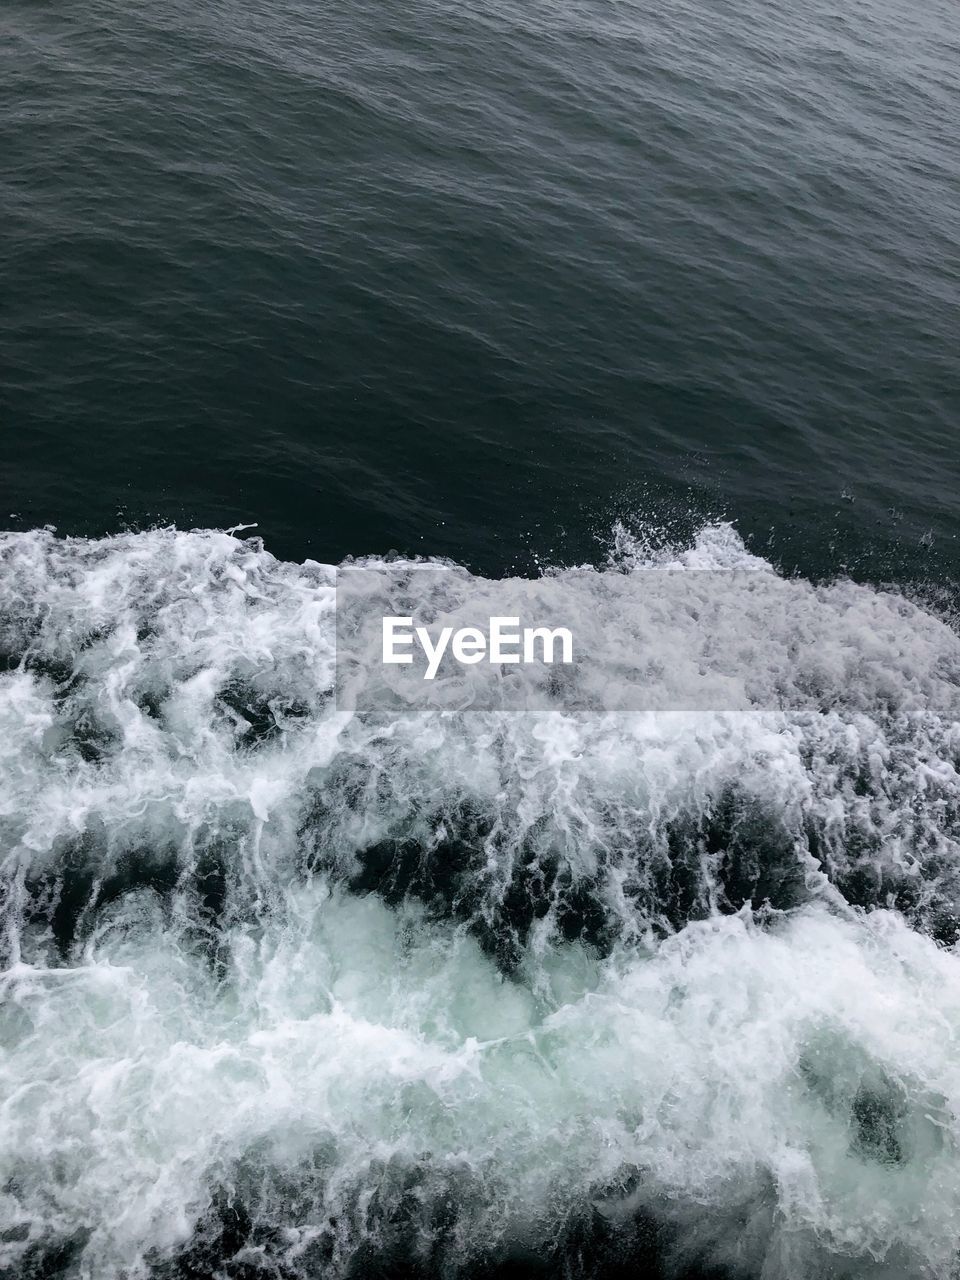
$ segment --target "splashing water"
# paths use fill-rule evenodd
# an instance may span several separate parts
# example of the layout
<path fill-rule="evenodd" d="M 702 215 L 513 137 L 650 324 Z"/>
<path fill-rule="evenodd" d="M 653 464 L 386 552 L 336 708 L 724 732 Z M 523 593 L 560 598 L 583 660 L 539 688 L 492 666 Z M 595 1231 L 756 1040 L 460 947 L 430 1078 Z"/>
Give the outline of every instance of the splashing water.
<path fill-rule="evenodd" d="M 558 1274 L 594 1274 L 625 1260 L 668 1275 L 706 1267 L 767 1278 L 951 1276 L 960 1244 L 960 966 L 952 948 L 960 929 L 960 639 L 947 623 L 898 595 L 858 584 L 776 580 L 780 604 L 744 656 L 741 604 L 725 606 L 726 571 L 776 576 L 725 524 L 705 527 L 690 548 L 657 548 L 618 527 L 605 565 L 549 571 L 542 591 L 559 591 L 588 652 L 588 677 L 556 688 L 548 710 L 384 713 L 384 685 L 371 675 L 352 714 L 335 704 L 335 569 L 286 563 L 226 533 L 160 530 L 85 542 L 42 532 L 0 536 L 0 816 L 3 900 L 0 1003 L 0 1264 L 20 1274 L 100 1277 L 234 1275 L 479 1274 L 514 1260 Z M 602 693 L 642 644 L 653 654 L 645 678 L 668 689 L 722 679 L 731 710 L 622 712 L 605 706 Z M 454 580 L 507 614 L 537 586 L 517 580 L 481 581 L 450 565 Z M 691 608 L 669 613 L 650 585 L 651 570 L 690 575 Z"/>

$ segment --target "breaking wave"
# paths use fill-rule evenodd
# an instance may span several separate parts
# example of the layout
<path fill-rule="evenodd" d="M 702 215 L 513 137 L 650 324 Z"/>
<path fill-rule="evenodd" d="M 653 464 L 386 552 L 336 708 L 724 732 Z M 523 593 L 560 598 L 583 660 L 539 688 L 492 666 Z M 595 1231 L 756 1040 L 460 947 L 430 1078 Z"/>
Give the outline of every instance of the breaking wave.
<path fill-rule="evenodd" d="M 546 573 L 588 646 L 589 681 L 551 686 L 552 705 L 525 712 L 418 709 L 386 715 L 383 686 L 370 676 L 351 712 L 334 700 L 336 569 L 278 562 L 253 538 L 165 529 L 85 542 L 44 531 L 0 536 L 0 808 L 3 969 L 0 982 L 0 1265 L 23 1277 L 485 1275 L 514 1268 L 573 1277 L 644 1268 L 656 1275 L 951 1277 L 960 1247 L 960 963 L 960 638 L 949 622 L 897 593 L 854 583 L 777 579 L 779 604 L 745 654 L 742 608 L 724 602 L 728 570 L 776 576 L 727 525 L 711 525 L 686 548 L 654 548 L 618 528 L 606 563 Z M 723 680 L 729 711 L 608 710 L 601 695 L 645 641 L 647 686 Z M 519 580 L 482 581 L 449 564 L 451 578 L 507 613 L 535 587 Z M 652 569 L 697 575 L 694 606 L 667 615 L 649 584 Z M 363 561 L 389 592 L 402 562 Z"/>

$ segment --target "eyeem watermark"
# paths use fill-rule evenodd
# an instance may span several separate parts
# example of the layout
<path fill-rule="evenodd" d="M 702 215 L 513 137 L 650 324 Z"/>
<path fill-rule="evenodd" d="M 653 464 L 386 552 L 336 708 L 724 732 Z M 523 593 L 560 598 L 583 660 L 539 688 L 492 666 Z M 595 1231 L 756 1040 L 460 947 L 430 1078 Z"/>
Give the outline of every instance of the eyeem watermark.
<path fill-rule="evenodd" d="M 550 628 L 543 626 L 525 627 L 520 631 L 520 616 L 492 616 L 485 630 L 477 626 L 441 627 L 434 640 L 426 626 L 414 626 L 413 616 L 387 616 L 382 619 L 382 662 L 386 665 L 409 665 L 414 663 L 413 645 L 419 645 L 426 659 L 423 680 L 434 681 L 447 652 L 459 665 L 470 666 L 486 661 L 493 664 L 573 663 L 573 638 L 571 630 L 564 627 Z"/>
<path fill-rule="evenodd" d="M 643 571 L 620 573 L 573 570 L 534 579 L 484 580 L 453 564 L 375 563 L 340 567 L 337 574 L 335 701 L 337 708 L 389 724 L 406 715 L 501 711 L 512 713 L 559 712 L 566 716 L 629 712 L 739 712 L 799 706 L 817 711 L 843 688 L 846 663 L 861 663 L 863 627 L 859 613 L 821 607 L 810 591 L 765 570 Z"/>
<path fill-rule="evenodd" d="M 526 711 L 562 703 L 562 687 L 570 687 L 582 662 L 580 628 L 584 621 L 569 610 L 570 598 L 559 583 L 548 579 L 495 581 L 475 577 L 456 566 L 409 564 L 344 565 L 337 574 L 336 667 L 335 701 L 339 709 L 376 713 L 386 718 L 431 708 L 443 711 L 496 710 Z"/>

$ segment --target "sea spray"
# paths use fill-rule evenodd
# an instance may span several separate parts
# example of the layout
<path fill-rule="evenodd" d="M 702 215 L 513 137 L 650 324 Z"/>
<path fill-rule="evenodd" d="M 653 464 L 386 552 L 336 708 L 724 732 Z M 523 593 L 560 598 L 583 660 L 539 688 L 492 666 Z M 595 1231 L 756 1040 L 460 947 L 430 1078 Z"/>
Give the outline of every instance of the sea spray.
<path fill-rule="evenodd" d="M 960 1238 L 960 1107 L 957 843 L 960 836 L 960 639 L 944 621 L 898 595 L 851 582 L 782 581 L 725 526 L 707 527 L 690 547 L 651 552 L 620 530 L 608 564 L 550 571 L 542 590 L 560 592 L 591 659 L 574 682 L 549 684 L 550 705 L 522 711 L 395 709 L 381 672 L 361 678 L 351 712 L 336 705 L 336 570 L 278 562 L 258 544 L 221 533 L 160 530 L 91 541 L 12 533 L 0 541 L 0 741 L 4 967 L 0 1011 L 0 1262 L 25 1275 L 338 1275 L 389 1265 L 445 1276 L 517 1256 L 588 1273 L 622 1248 L 670 1272 L 706 1265 L 763 1276 L 949 1276 Z M 644 674 L 670 693 L 696 679 L 725 681 L 727 709 L 625 711 L 602 702 L 640 641 L 656 651 Z M 744 661 L 742 616 L 723 608 L 723 572 L 776 578 L 779 607 Z M 449 564 L 433 580 L 513 615 L 530 582 L 480 580 Z M 690 575 L 692 609 L 666 614 L 647 582 L 655 571 Z M 385 597 L 397 590 L 397 564 L 366 560 Z M 703 608 L 721 622 L 704 635 Z"/>

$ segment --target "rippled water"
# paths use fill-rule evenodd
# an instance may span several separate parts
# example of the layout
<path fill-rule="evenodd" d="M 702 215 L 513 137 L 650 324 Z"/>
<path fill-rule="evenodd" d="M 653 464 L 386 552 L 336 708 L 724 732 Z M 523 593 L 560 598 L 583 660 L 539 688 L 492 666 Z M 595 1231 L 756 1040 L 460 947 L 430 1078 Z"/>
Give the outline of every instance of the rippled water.
<path fill-rule="evenodd" d="M 0 758 L 0 1272 L 25 1280 L 206 1280 L 648 1276 L 769 1280 L 951 1280 L 960 1254 L 960 642 L 956 620 L 960 471 L 960 17 L 944 0 L 668 3 L 591 0 L 513 4 L 96 0 L 77 6 L 7 0 L 0 15 L 0 412 L 6 445 L 0 485 Z M 399 574 L 412 607 L 435 612 L 441 587 L 509 614 L 531 599 L 560 601 L 586 653 L 577 674 L 538 682 L 535 710 L 397 710 L 393 690 L 361 669 L 349 711 L 335 702 L 336 564 L 362 564 L 386 604 Z M 739 573 L 775 588 L 767 614 L 729 589 Z M 655 710 L 629 712 L 616 694 L 633 679 Z M 446 557 L 443 574 L 411 570 L 408 556 Z M 215 531 L 254 520 L 263 541 Z M 721 709 L 689 712 L 720 687 Z"/>
<path fill-rule="evenodd" d="M 928 576 L 932 534 L 938 570 L 957 570 L 960 228 L 955 140 L 960 132 L 960 19 L 947 0 L 813 0 L 801 8 L 746 0 L 451 4 L 228 0 L 202 4 L 93 0 L 79 8 L 8 0 L 0 17 L 4 420 L 21 461 L 3 480 L 3 512 L 80 533 L 114 530 L 122 520 L 212 526 L 253 519 L 278 555 L 331 557 L 389 550 L 449 554 L 497 573 L 531 555 L 583 559 L 619 511 L 727 513 L 788 564 L 831 573 L 842 562 L 874 576 Z"/>

